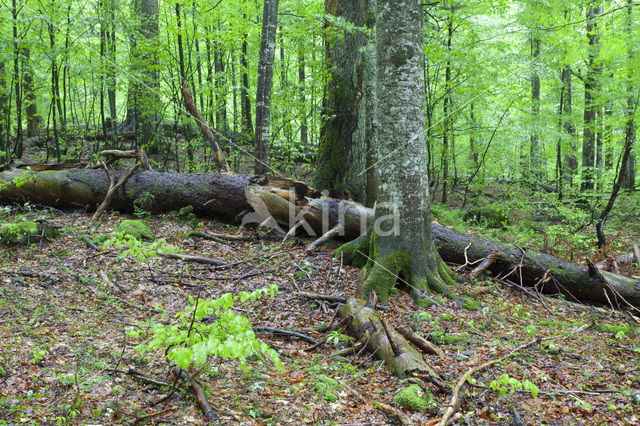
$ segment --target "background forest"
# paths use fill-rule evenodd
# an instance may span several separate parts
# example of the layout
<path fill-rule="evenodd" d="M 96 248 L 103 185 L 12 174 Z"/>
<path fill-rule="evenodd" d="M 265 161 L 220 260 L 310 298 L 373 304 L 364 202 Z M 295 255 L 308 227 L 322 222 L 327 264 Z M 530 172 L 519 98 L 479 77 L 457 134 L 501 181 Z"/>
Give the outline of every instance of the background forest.
<path fill-rule="evenodd" d="M 238 1 L 172 3 L 152 1 L 51 2 L 14 0 L 0 8 L 0 148 L 5 158 L 21 156 L 25 150 L 40 160 L 71 161 L 86 159 L 103 148 L 142 146 L 153 152 L 160 169 L 208 170 L 208 149 L 186 111 L 180 90 L 182 79 L 187 81 L 199 109 L 218 134 L 235 170 L 252 163 L 251 158 L 262 19 L 262 3 Z M 436 185 L 444 186 L 442 201 L 447 201 L 447 186 L 472 183 L 480 186 L 485 178 L 506 178 L 549 183 L 561 191 L 574 193 L 582 189 L 609 190 L 614 180 L 626 139 L 635 139 L 634 122 L 638 95 L 637 10 L 631 2 L 445 2 L 424 5 L 429 173 Z M 304 173 L 311 167 L 294 168 L 294 160 L 313 166 L 323 134 L 321 128 L 342 112 L 331 111 L 331 96 L 356 97 L 362 81 L 341 82 L 342 77 L 361 78 L 354 70 L 340 73 L 341 68 L 356 67 L 362 50 L 331 52 L 335 38 L 348 38 L 367 30 L 365 1 L 326 12 L 323 2 L 281 1 L 278 7 L 270 132 L 273 169 L 292 175 Z M 635 157 L 632 150 L 622 185 L 626 190 L 635 188 Z M 143 129 L 147 114 L 161 122 L 165 131 Z M 332 172 L 320 181 L 337 181 L 331 187 L 339 187 L 345 177 Z M 357 89 L 353 96 L 346 92 L 349 84 Z M 317 164 L 331 162 L 321 155 Z M 350 191 L 357 200 L 361 193 Z"/>
<path fill-rule="evenodd" d="M 640 286 L 640 206 L 636 133 L 640 95 L 640 9 L 634 0 L 424 1 L 360 0 L 187 0 L 0 0 L 0 265 L 0 422 L 144 424 L 498 424 L 636 424 L 640 399 Z M 422 120 L 392 120 L 406 106 L 384 101 L 401 92 L 376 66 L 403 69 L 402 43 L 394 43 L 392 20 L 377 25 L 380 42 L 376 47 L 376 19 L 385 13 L 394 18 L 419 17 L 398 33 L 414 35 L 410 58 L 422 64 L 420 18 L 424 27 L 424 114 L 428 181 L 421 171 L 425 144 L 399 131 Z M 402 238 L 431 256 L 418 259 L 407 251 L 384 254 L 377 234 L 362 239 L 366 225 L 385 213 L 380 201 L 394 191 L 405 207 Z M 448 285 L 417 287 L 416 274 L 404 266 L 425 261 Z M 374 267 L 385 261 L 384 285 L 373 287 Z M 384 118 L 392 137 L 378 141 Z M 271 223 L 258 215 L 261 200 Z M 137 159 L 135 166 L 125 165 L 122 155 Z"/>

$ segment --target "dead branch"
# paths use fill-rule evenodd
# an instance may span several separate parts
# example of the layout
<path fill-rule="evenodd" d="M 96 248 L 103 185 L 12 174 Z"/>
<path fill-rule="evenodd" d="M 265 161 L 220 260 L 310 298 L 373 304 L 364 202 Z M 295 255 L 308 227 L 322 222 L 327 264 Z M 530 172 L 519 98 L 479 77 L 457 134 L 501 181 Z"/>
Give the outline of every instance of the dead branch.
<path fill-rule="evenodd" d="M 187 83 L 184 80 L 182 87 L 182 93 L 188 110 L 197 123 L 198 127 L 208 143 L 217 160 L 219 168 L 224 172 L 229 172 L 231 171 L 222 152 L 219 147 L 215 133 L 206 123 L 204 119 L 198 110 L 193 100 L 191 92 Z"/>
<path fill-rule="evenodd" d="M 296 337 L 314 345 L 318 344 L 317 340 L 311 337 L 301 333 L 294 331 L 263 326 L 254 326 L 253 329 L 256 332 L 263 334 L 277 335 L 286 336 Z"/>
<path fill-rule="evenodd" d="M 176 259 L 185 261 L 189 261 L 198 263 L 207 264 L 218 266 L 223 266 L 227 264 L 221 260 L 198 256 L 186 255 L 174 253 L 155 252 L 161 257 L 172 259 Z"/>
<path fill-rule="evenodd" d="M 109 179 L 110 185 L 103 202 L 99 206 L 91 219 L 91 223 L 95 223 L 101 216 L 108 205 L 115 191 L 129 179 L 135 172 L 139 167 L 141 163 L 136 163 L 129 171 L 120 181 L 116 182 L 115 177 L 115 171 L 110 172 L 106 164 L 102 160 L 101 163 L 106 172 Z"/>
<path fill-rule="evenodd" d="M 320 294 L 301 291 L 301 292 L 294 293 L 294 296 L 299 296 L 307 298 L 307 299 L 324 301 L 328 302 L 339 303 L 343 304 L 346 303 L 347 298 L 340 296 L 324 295 Z"/>
<path fill-rule="evenodd" d="M 334 227 L 328 231 L 319 238 L 311 243 L 306 249 L 306 253 L 311 253 L 321 245 L 328 241 L 328 240 L 337 236 L 344 230 L 344 226 L 341 224 L 339 224 Z"/>
<path fill-rule="evenodd" d="M 474 278 L 486 271 L 499 257 L 498 253 L 492 252 L 489 256 L 482 260 L 479 265 L 474 268 L 469 274 L 470 278 Z"/>
<path fill-rule="evenodd" d="M 374 402 L 375 406 L 380 409 L 384 413 L 395 417 L 399 420 L 402 425 L 411 425 L 413 424 L 410 418 L 399 410 L 385 403 L 381 402 Z"/>
<path fill-rule="evenodd" d="M 416 333 L 408 326 L 404 325 L 397 328 L 397 331 L 404 337 L 424 352 L 428 354 L 434 354 L 443 358 L 445 355 L 444 351 L 431 343 L 423 337 Z"/>
<path fill-rule="evenodd" d="M 174 376 L 180 377 L 185 383 L 188 383 L 192 392 L 196 398 L 200 407 L 208 421 L 211 422 L 215 421 L 218 417 L 217 415 L 210 405 L 207 400 L 203 389 L 199 382 L 192 377 L 191 377 L 183 370 L 177 367 L 174 367 L 173 372 Z"/>

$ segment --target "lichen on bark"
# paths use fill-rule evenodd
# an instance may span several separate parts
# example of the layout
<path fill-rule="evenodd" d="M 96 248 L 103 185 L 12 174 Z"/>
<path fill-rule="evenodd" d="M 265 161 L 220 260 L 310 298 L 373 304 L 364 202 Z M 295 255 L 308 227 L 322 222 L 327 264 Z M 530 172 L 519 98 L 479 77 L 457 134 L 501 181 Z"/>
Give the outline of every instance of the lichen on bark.
<path fill-rule="evenodd" d="M 429 304 L 429 291 L 448 293 L 448 285 L 455 283 L 453 273 L 444 263 L 435 249 L 432 238 L 426 158 L 424 84 L 424 59 L 421 3 L 414 0 L 378 0 L 376 10 L 377 128 L 377 158 L 380 162 L 376 167 L 378 187 L 378 202 L 373 223 L 365 236 L 343 246 L 340 250 L 345 262 L 366 268 L 366 276 L 363 286 L 363 297 L 374 290 L 382 301 L 386 301 L 397 281 L 404 285 L 419 304 Z"/>

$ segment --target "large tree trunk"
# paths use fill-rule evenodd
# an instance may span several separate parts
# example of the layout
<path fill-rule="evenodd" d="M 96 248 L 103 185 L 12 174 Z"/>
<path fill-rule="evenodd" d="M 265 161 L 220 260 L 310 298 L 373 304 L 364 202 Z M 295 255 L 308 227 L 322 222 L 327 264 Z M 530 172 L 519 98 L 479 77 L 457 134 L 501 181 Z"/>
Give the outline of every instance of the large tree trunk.
<path fill-rule="evenodd" d="M 155 196 L 155 201 L 151 211 L 158 212 L 176 210 L 191 204 L 197 214 L 222 216 L 228 219 L 241 218 L 244 223 L 262 223 L 269 214 L 275 219 L 272 224 L 289 226 L 304 218 L 304 230 L 320 235 L 339 223 L 344 225 L 340 237 L 347 240 L 354 239 L 367 229 L 373 217 L 372 210 L 354 202 L 320 197 L 318 193 L 301 182 L 236 175 L 163 173 L 148 171 L 136 173 L 114 194 L 109 207 L 122 211 L 132 211 L 134 200 L 147 191 Z M 624 300 L 640 308 L 640 283 L 635 279 L 605 272 L 597 272 L 581 265 L 565 262 L 550 255 L 529 251 L 453 231 L 433 222 L 431 227 L 435 243 L 442 258 L 447 262 L 461 264 L 465 262 L 465 253 L 470 262 L 487 257 L 494 252 L 499 256 L 489 269 L 493 274 L 507 274 L 513 270 L 509 279 L 527 286 L 536 286 L 545 292 L 565 294 L 570 300 L 576 299 L 625 305 Z M 56 207 L 94 208 L 102 202 L 109 187 L 109 182 L 104 170 L 84 169 L 38 171 L 38 166 L 32 166 L 32 173 L 20 168 L 0 172 L 0 204 L 31 202 Z M 23 181 L 19 187 L 12 183 L 15 178 Z M 118 180 L 127 172 L 123 170 L 116 173 Z"/>
<path fill-rule="evenodd" d="M 263 12 L 262 34 L 259 63 L 258 68 L 258 78 L 256 96 L 256 107 L 254 144 L 256 153 L 255 160 L 255 172 L 260 174 L 267 173 L 270 169 L 270 161 L 269 157 L 270 143 L 271 94 L 273 79 L 273 68 L 275 57 L 275 42 L 277 23 L 278 0 L 265 0 Z"/>
<path fill-rule="evenodd" d="M 413 0 L 378 0 L 376 8 L 377 117 L 378 158 L 384 162 L 384 174 L 381 167 L 377 167 L 379 185 L 374 222 L 365 235 L 341 248 L 345 262 L 366 267 L 366 276 L 363 286 L 363 296 L 375 291 L 382 301 L 386 301 L 392 288 L 398 280 L 409 288 L 413 298 L 420 304 L 430 303 L 426 296 L 429 291 L 447 292 L 447 284 L 453 284 L 453 273 L 439 257 L 433 246 L 431 228 L 425 135 L 425 108 L 424 41 L 422 4 Z"/>
<path fill-rule="evenodd" d="M 365 157 L 348 158 L 354 142 L 354 133 L 358 127 L 359 104 L 362 100 L 362 85 L 366 82 L 363 78 L 362 62 L 358 60 L 367 41 L 366 31 L 346 29 L 328 20 L 325 26 L 325 57 L 331 76 L 326 83 L 322 107 L 322 120 L 314 180 L 314 185 L 322 190 L 328 190 L 332 196 L 342 196 L 344 190 L 348 189 L 356 199 L 360 199 L 363 186 L 354 191 L 353 185 L 345 186 L 345 176 L 349 173 L 349 169 L 356 169 Z M 325 0 L 325 13 L 336 18 L 340 18 L 357 28 L 364 28 L 368 3 L 364 0 L 349 1 L 341 0 Z M 355 173 L 363 171 L 363 167 Z M 375 74 L 369 77 L 375 79 Z"/>
<path fill-rule="evenodd" d="M 136 146 L 145 147 L 152 153 L 158 152 L 159 135 L 162 105 L 159 95 L 160 83 L 158 69 L 158 42 L 159 8 L 157 0 L 133 0 L 134 6 L 135 29 L 132 38 L 132 68 L 137 78 L 132 84 L 134 93 L 130 93 L 135 120 Z"/>

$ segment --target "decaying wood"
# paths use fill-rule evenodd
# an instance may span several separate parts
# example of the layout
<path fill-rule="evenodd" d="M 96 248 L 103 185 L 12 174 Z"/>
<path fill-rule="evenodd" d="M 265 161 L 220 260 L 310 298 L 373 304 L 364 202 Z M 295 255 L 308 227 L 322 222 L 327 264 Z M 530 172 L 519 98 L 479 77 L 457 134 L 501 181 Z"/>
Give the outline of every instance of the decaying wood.
<path fill-rule="evenodd" d="M 332 228 L 319 238 L 310 244 L 306 249 L 306 253 L 312 253 L 315 249 L 323 244 L 330 239 L 338 236 L 342 232 L 343 228 L 343 224 L 338 224 Z"/>
<path fill-rule="evenodd" d="M 299 229 L 319 235 L 323 229 L 331 229 L 340 223 L 344 225 L 340 238 L 346 240 L 353 239 L 366 230 L 373 217 L 373 211 L 352 201 L 320 198 L 318 192 L 298 181 L 238 175 L 160 173 L 153 171 L 136 173 L 113 194 L 109 207 L 122 211 L 132 210 L 134 201 L 147 191 L 156 197 L 149 211 L 156 212 L 175 210 L 192 205 L 196 214 L 223 216 L 231 220 L 241 215 L 243 225 L 264 223 L 269 226 L 282 227 L 282 232 L 302 221 Z M 495 251 L 499 256 L 487 269 L 495 276 L 509 279 L 528 287 L 536 287 L 543 292 L 564 294 L 569 300 L 588 300 L 623 307 L 630 305 L 640 307 L 640 284 L 636 279 L 606 272 L 595 274 L 585 266 L 566 262 L 552 256 L 460 233 L 434 223 L 432 227 L 434 239 L 440 254 L 446 262 L 457 264 L 472 263 L 486 258 Z M 103 200 L 110 186 L 104 171 L 85 169 L 34 172 L 18 168 L 0 172 L 0 204 L 30 202 L 56 207 L 95 207 Z M 13 179 L 21 179 L 20 187 L 13 184 Z M 117 170 L 114 175 L 121 177 L 125 173 Z"/>
<path fill-rule="evenodd" d="M 136 163 L 128 172 L 125 176 L 120 179 L 116 180 L 115 177 L 115 172 L 109 170 L 108 166 L 104 162 L 100 161 L 108 177 L 109 181 L 109 189 L 108 189 L 104 199 L 97 209 L 92 218 L 90 222 L 95 223 L 99 219 L 105 210 L 108 206 L 115 191 L 125 183 L 135 172 L 139 167 L 141 163 Z"/>
<path fill-rule="evenodd" d="M 498 257 L 498 253 L 492 253 L 480 262 L 468 275 L 473 278 L 485 272 L 494 262 Z"/>
<path fill-rule="evenodd" d="M 309 336 L 299 332 L 295 331 L 288 330 L 269 327 L 263 326 L 254 326 L 253 330 L 258 333 L 265 334 L 277 335 L 295 337 L 314 345 L 318 344 L 317 340 Z"/>
<path fill-rule="evenodd" d="M 215 421 L 218 417 L 217 415 L 208 402 L 206 396 L 202 387 L 199 382 L 190 376 L 183 370 L 177 367 L 174 367 L 173 372 L 174 376 L 179 377 L 189 386 L 206 418 L 210 422 Z"/>
<path fill-rule="evenodd" d="M 223 266 L 227 264 L 223 261 L 219 260 L 205 257 L 188 255 L 179 254 L 175 253 L 171 253 L 157 252 L 158 256 L 172 259 L 176 259 L 186 261 L 190 261 L 203 264 L 208 264 L 218 266 Z"/>
<path fill-rule="evenodd" d="M 328 302 L 344 304 L 347 300 L 347 298 L 340 296 L 324 295 L 320 294 L 301 291 L 296 293 L 293 295 L 304 297 L 308 299 L 324 301 Z"/>
<path fill-rule="evenodd" d="M 339 314 L 343 317 L 349 315 L 353 317 L 348 324 L 351 331 L 360 341 L 367 331 L 369 335 L 367 346 L 370 352 L 375 353 L 379 359 L 384 360 L 390 371 L 399 378 L 418 375 L 426 378 L 439 387 L 444 387 L 441 377 L 430 366 L 426 364 L 419 352 L 411 346 L 409 342 L 392 327 L 387 324 L 387 332 L 386 332 L 379 312 L 365 305 L 363 300 L 350 297 L 339 310 Z M 394 354 L 394 347 L 397 355 Z M 392 347 L 390 341 L 394 343 Z"/>
<path fill-rule="evenodd" d="M 406 425 L 408 426 L 413 424 L 410 418 L 399 410 L 385 403 L 379 401 L 374 403 L 380 410 L 387 414 L 398 418 L 398 419 L 402 425 Z"/>
<path fill-rule="evenodd" d="M 182 93 L 188 110 L 195 120 L 201 132 L 207 141 L 212 151 L 216 156 L 219 168 L 224 172 L 228 172 L 232 169 L 230 169 L 222 152 L 219 147 L 215 133 L 212 130 L 206 123 L 204 119 L 198 110 L 193 100 L 191 92 L 186 81 L 184 81 L 182 87 Z"/>
<path fill-rule="evenodd" d="M 434 354 L 440 357 L 444 357 L 445 355 L 444 351 L 431 343 L 423 337 L 414 332 L 411 328 L 405 325 L 397 328 L 397 331 L 404 337 L 419 348 L 419 349 L 428 354 Z"/>

